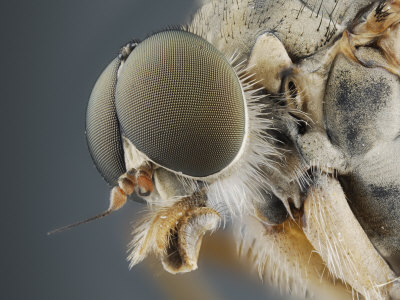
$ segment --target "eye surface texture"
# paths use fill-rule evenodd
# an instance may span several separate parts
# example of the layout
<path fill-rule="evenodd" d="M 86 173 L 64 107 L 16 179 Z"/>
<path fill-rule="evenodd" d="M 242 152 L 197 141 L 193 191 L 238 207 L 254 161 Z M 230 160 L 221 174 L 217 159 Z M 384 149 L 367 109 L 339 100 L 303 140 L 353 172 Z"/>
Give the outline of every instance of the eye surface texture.
<path fill-rule="evenodd" d="M 120 63 L 119 59 L 116 58 L 109 64 L 100 76 L 97 81 L 90 96 L 87 109 L 86 122 L 86 134 L 89 150 L 92 158 L 97 168 L 106 181 L 111 185 L 116 185 L 119 176 L 125 173 L 125 164 L 120 131 L 115 106 L 115 90 L 117 79 L 117 74 Z"/>
<path fill-rule="evenodd" d="M 233 68 L 225 57 L 213 46 L 197 35 L 183 31 L 176 30 L 157 33 L 146 39 L 133 50 L 121 69 L 116 90 L 116 107 L 123 134 L 142 152 L 157 164 L 178 173 L 193 177 L 206 177 L 219 172 L 231 164 L 239 154 L 244 142 L 246 127 L 246 108 L 241 84 Z"/>

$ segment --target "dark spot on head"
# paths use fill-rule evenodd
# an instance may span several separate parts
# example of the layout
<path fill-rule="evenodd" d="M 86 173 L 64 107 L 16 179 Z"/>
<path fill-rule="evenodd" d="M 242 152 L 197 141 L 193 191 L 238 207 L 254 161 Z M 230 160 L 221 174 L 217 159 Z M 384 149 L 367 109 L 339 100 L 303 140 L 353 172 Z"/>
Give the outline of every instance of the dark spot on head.
<path fill-rule="evenodd" d="M 284 222 L 288 217 L 288 213 L 285 207 L 282 202 L 275 194 L 270 191 L 262 191 L 264 198 L 264 202 L 257 204 L 258 211 L 262 216 L 264 218 L 270 223 L 275 224 L 280 224 Z"/>
<path fill-rule="evenodd" d="M 397 187 L 393 186 L 379 186 L 371 184 L 369 185 L 368 186 L 368 190 L 369 189 L 373 197 L 377 198 L 386 199 L 391 198 L 395 199 L 399 197 L 400 193 L 400 191 Z"/>
<path fill-rule="evenodd" d="M 294 114 L 293 113 L 289 113 L 296 121 L 296 125 L 298 134 L 303 135 L 306 133 L 307 129 L 308 123 L 300 118 Z"/>
<path fill-rule="evenodd" d="M 289 81 L 288 86 L 289 94 L 292 99 L 295 99 L 297 96 L 297 88 L 294 82 L 293 81 Z"/>

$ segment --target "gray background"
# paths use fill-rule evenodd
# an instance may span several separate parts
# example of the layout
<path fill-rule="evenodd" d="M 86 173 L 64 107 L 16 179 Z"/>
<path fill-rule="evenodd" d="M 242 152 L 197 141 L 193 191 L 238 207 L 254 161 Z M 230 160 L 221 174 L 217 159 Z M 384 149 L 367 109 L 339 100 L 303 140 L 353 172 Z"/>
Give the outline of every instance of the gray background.
<path fill-rule="evenodd" d="M 125 259 L 131 221 L 143 207 L 136 203 L 129 203 L 120 211 L 109 217 L 54 236 L 46 237 L 46 231 L 96 214 L 108 207 L 108 187 L 94 167 L 88 152 L 84 132 L 85 108 L 91 89 L 101 71 L 116 55 L 120 46 L 133 38 L 144 38 L 146 34 L 169 25 L 185 23 L 195 8 L 195 3 L 186 0 L 156 1 L 119 0 L 115 1 L 26 1 L 0 3 L 1 59 L 1 160 L 2 206 L 0 219 L 1 241 L 1 259 L 0 288 L 3 299 L 166 299 L 165 291 L 157 284 L 157 276 L 142 264 L 129 271 Z M 225 299 L 265 299 L 265 288 L 258 283 L 233 272 L 226 271 L 215 263 L 200 261 L 200 269 L 197 273 Z"/>

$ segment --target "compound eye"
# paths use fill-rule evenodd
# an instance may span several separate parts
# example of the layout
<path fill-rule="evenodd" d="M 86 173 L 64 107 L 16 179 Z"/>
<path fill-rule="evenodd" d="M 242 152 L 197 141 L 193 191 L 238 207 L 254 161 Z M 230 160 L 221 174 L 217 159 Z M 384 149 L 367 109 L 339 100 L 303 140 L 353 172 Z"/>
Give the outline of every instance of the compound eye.
<path fill-rule="evenodd" d="M 213 46 L 201 37 L 188 32 L 175 30 L 157 33 L 146 39 L 133 50 L 121 70 L 116 89 L 116 105 L 118 116 L 124 135 L 142 152 L 158 165 L 187 176 L 203 178 L 219 172 L 231 164 L 238 156 L 243 145 L 246 128 L 246 109 L 243 91 L 239 80 L 233 68 L 225 57 Z"/>
<path fill-rule="evenodd" d="M 115 106 L 115 91 L 117 79 L 117 73 L 120 65 L 120 61 L 117 57 L 105 69 L 98 79 L 93 89 L 87 106 L 86 125 L 86 134 L 89 150 L 92 158 L 97 168 L 105 180 L 112 186 L 116 185 L 119 176 L 125 173 L 125 163 L 120 131 Z"/>

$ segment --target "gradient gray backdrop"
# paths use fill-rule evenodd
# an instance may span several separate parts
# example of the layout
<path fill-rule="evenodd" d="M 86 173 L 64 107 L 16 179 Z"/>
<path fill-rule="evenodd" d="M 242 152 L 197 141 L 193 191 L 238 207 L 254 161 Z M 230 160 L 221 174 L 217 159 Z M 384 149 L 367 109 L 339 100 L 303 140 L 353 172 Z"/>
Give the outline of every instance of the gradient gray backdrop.
<path fill-rule="evenodd" d="M 185 23 L 195 9 L 194 1 L 155 1 L 121 0 L 115 1 L 26 1 L 0 3 L 1 59 L 1 157 L 2 195 L 0 223 L 1 237 L 1 273 L 0 283 L 2 299 L 165 299 L 164 291 L 155 283 L 155 276 L 142 264 L 129 271 L 125 258 L 131 220 L 143 207 L 136 203 L 129 203 L 120 211 L 105 219 L 85 225 L 67 232 L 48 237 L 46 232 L 57 227 L 91 216 L 107 208 L 108 204 L 108 187 L 94 167 L 88 152 L 84 132 L 86 103 L 94 83 L 104 67 L 116 56 L 120 46 L 133 38 L 144 38 L 146 34 L 169 25 Z M 200 273 L 224 299 L 266 299 L 264 287 L 248 279 L 244 279 L 213 264 L 200 261 Z"/>

